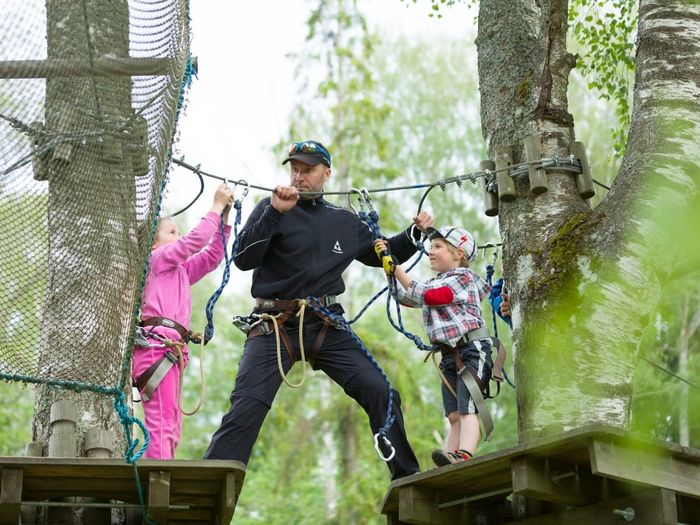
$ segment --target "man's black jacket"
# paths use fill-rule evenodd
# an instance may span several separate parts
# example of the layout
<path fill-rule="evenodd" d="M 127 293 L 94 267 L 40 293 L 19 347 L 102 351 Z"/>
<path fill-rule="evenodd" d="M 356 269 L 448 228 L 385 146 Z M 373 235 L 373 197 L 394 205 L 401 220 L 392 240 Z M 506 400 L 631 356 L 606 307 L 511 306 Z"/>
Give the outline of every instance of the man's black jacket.
<path fill-rule="evenodd" d="M 340 274 L 356 259 L 367 265 L 378 267 L 381 263 L 374 251 L 371 233 L 367 225 L 349 210 L 332 205 L 322 198 L 301 200 L 289 212 L 282 214 L 272 207 L 270 198 L 265 198 L 255 207 L 239 236 L 239 249 L 233 261 L 240 270 L 254 269 L 251 292 L 254 297 L 274 299 L 295 299 L 309 296 L 340 295 L 346 289 Z M 406 260 L 416 251 L 408 229 L 389 239 L 391 250 L 401 263 Z"/>

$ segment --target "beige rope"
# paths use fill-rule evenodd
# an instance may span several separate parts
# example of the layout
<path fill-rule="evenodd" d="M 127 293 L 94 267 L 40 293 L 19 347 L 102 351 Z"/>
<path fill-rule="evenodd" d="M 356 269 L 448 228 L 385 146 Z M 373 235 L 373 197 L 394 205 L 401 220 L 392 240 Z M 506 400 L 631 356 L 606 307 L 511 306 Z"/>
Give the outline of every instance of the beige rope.
<path fill-rule="evenodd" d="M 303 326 L 304 314 L 307 303 L 305 299 L 299 300 L 300 309 L 297 315 L 299 318 L 299 339 L 302 368 L 302 377 L 299 383 L 294 384 L 289 381 L 288 377 L 285 373 L 283 368 L 281 352 L 281 343 L 279 331 L 278 317 L 283 314 L 272 315 L 268 314 L 261 314 L 260 318 L 266 321 L 268 320 L 272 322 L 274 327 L 276 342 L 276 348 L 278 368 L 283 381 L 291 388 L 298 388 L 302 386 L 306 380 L 307 370 L 307 366 L 303 341 Z"/>
<path fill-rule="evenodd" d="M 448 389 L 453 396 L 457 399 L 457 394 L 444 375 L 437 362 L 435 355 L 438 351 L 431 351 L 429 354 L 435 367 L 437 370 L 443 384 L 445 384 Z"/>

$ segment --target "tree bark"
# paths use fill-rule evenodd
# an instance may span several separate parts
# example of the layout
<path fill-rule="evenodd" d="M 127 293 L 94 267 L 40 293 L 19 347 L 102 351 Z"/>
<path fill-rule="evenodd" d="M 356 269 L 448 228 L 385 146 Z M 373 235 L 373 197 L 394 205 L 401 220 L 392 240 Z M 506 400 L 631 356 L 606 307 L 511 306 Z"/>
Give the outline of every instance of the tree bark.
<path fill-rule="evenodd" d="M 123 143 L 118 139 L 111 141 L 111 154 L 105 143 L 109 138 L 109 131 L 120 127 L 131 114 L 131 78 L 125 77 L 48 79 L 46 83 L 46 120 L 48 129 L 58 132 L 107 129 L 103 144 L 93 140 L 71 142 L 67 163 L 56 163 L 56 150 L 49 175 L 48 231 L 50 267 L 39 357 L 40 374 L 47 378 L 110 388 L 117 388 L 141 273 L 136 229 L 135 188 L 131 160 Z M 129 16 L 127 0 L 70 2 L 47 0 L 48 58 L 92 60 L 107 53 L 126 58 L 129 54 Z M 76 455 L 83 455 L 83 437 L 90 427 L 110 429 L 116 440 L 115 450 L 118 455 L 124 451 L 123 432 L 110 396 L 89 392 L 79 393 L 44 386 L 38 389 L 34 421 L 34 439 L 47 443 L 50 430 L 48 414 L 51 404 L 58 400 L 72 400 L 78 406 L 78 441 Z"/>
<path fill-rule="evenodd" d="M 696 200 L 700 161 L 697 142 L 700 113 L 700 71 L 693 66 L 700 39 L 700 16 L 692 1 L 668 2 L 641 0 L 640 7 L 634 109 L 625 158 L 611 192 L 593 212 L 577 194 L 571 175 L 548 172 L 550 191 L 537 196 L 529 194 L 527 181 L 516 180 L 517 200 L 500 204 L 500 227 L 504 245 L 504 268 L 514 300 L 514 345 L 519 415 L 518 428 L 521 441 L 546 433 L 554 433 L 592 423 L 629 428 L 631 387 L 641 332 L 659 298 L 663 278 L 659 266 L 659 254 L 671 253 L 674 244 L 673 225 L 687 217 L 688 208 Z M 566 155 L 569 143 L 574 140 L 573 121 L 567 110 L 566 90 L 573 59 L 566 51 L 567 0 L 482 0 L 480 8 L 478 46 L 483 131 L 492 158 L 496 146 L 511 146 L 515 162 L 524 160 L 521 140 L 532 133 L 542 137 L 543 156 Z M 666 220 L 669 210 L 675 210 L 671 220 Z"/>

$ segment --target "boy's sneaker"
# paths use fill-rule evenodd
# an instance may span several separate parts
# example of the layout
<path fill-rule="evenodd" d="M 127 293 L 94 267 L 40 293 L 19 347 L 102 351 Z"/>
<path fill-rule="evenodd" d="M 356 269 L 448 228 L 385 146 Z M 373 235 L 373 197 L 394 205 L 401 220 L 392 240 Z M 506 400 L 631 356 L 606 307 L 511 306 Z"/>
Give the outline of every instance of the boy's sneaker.
<path fill-rule="evenodd" d="M 452 464 L 463 462 L 472 458 L 472 454 L 467 451 L 462 449 L 448 452 L 440 449 L 435 449 L 431 456 L 434 463 L 437 467 L 440 467 Z"/>

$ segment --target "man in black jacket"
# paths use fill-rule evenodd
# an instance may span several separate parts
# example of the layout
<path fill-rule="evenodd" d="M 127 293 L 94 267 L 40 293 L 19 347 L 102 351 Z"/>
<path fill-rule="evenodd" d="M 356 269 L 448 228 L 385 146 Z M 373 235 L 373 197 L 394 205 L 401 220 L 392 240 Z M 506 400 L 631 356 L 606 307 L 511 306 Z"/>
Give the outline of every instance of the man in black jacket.
<path fill-rule="evenodd" d="M 346 290 L 341 274 L 355 258 L 369 266 L 380 266 L 369 227 L 349 210 L 332 205 L 323 198 L 323 187 L 331 175 L 331 156 L 323 145 L 313 140 L 291 144 L 285 164 L 291 163 L 291 186 L 276 186 L 271 198 L 264 198 L 254 209 L 239 236 L 239 246 L 234 262 L 240 270 L 254 270 L 251 290 L 256 302 L 254 313 L 282 314 L 279 333 L 286 349 L 281 351 L 284 374 L 300 356 L 299 336 L 298 300 L 313 296 L 336 315 L 343 315 L 343 309 L 335 298 Z M 215 432 L 205 455 L 206 459 L 232 459 L 247 463 L 257 436 L 282 380 L 278 364 L 276 339 L 271 321 L 256 324 L 249 334 L 240 363 L 229 411 L 224 415 L 220 428 Z M 385 423 L 389 390 L 381 374 L 363 353 L 351 334 L 308 311 L 303 325 L 304 345 L 313 368 L 322 370 L 366 410 L 373 434 Z M 394 479 L 420 471 L 418 463 L 406 437 L 398 392 L 393 391 L 393 424 L 386 435 L 395 449 L 395 456 L 387 463 Z M 392 253 L 401 262 L 409 258 L 416 250 L 409 228 L 388 240 Z M 423 211 L 414 221 L 418 229 L 424 230 L 432 225 L 431 217 Z M 383 446 L 385 456 L 390 452 Z"/>

